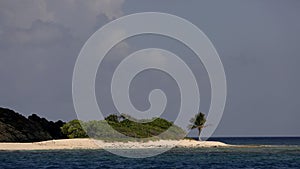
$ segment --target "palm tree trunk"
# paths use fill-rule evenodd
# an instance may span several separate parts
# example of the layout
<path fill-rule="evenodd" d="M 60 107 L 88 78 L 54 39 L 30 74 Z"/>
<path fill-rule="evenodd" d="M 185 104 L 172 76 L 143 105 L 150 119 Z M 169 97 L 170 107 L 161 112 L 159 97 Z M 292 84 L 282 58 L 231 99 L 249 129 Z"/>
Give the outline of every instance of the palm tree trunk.
<path fill-rule="evenodd" d="M 200 136 L 201 132 L 201 128 L 198 128 L 198 140 L 201 141 L 202 141 Z"/>

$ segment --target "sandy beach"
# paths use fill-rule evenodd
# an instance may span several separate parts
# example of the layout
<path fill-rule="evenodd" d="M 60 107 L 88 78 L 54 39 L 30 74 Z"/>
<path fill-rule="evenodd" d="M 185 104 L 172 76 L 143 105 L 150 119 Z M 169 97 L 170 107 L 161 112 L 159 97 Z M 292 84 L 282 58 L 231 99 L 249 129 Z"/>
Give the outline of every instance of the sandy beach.
<path fill-rule="evenodd" d="M 52 140 L 39 142 L 29 143 L 0 143 L 0 150 L 48 150 L 71 149 L 99 149 L 103 148 L 110 149 L 121 149 L 134 148 L 138 149 L 151 148 L 158 148 L 179 147 L 189 148 L 210 147 L 226 147 L 233 146 L 221 142 L 213 141 L 202 141 L 188 140 L 186 139 L 177 141 L 175 140 L 164 140 L 144 142 L 106 142 L 99 140 L 90 139 L 72 139 Z"/>

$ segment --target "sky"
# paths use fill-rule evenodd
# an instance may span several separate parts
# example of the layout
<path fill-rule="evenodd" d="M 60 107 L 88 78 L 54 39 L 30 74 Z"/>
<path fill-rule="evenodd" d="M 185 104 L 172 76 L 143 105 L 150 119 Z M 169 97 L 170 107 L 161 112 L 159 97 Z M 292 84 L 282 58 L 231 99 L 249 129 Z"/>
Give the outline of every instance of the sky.
<path fill-rule="evenodd" d="M 299 109 L 300 99 L 300 92 L 298 88 L 300 84 L 300 54 L 299 50 L 300 40 L 300 24 L 299 20 L 300 12 L 300 1 L 296 0 L 225 0 L 213 0 L 209 1 L 195 0 L 184 1 L 176 0 L 153 1 L 141 0 L 90 0 L 86 1 L 76 0 L 29 0 L 25 1 L 11 0 L 0 0 L 0 106 L 12 109 L 26 116 L 34 113 L 51 120 L 61 119 L 65 121 L 76 119 L 72 98 L 72 78 L 74 66 L 79 53 L 84 44 L 95 31 L 111 21 L 123 16 L 139 12 L 163 12 L 179 16 L 191 22 L 202 30 L 212 42 L 218 52 L 226 73 L 227 83 L 227 100 L 225 110 L 221 121 L 213 136 L 300 136 L 300 113 Z M 132 52 L 142 49 L 152 47 L 160 48 L 171 51 L 181 57 L 190 67 L 195 74 L 199 87 L 201 95 L 200 111 L 208 112 L 210 104 L 210 83 L 204 67 L 196 58 L 195 54 L 181 43 L 173 39 L 156 35 L 143 35 L 129 38 L 121 42 L 110 51 L 101 64 L 97 74 L 96 87 L 96 93 L 99 105 L 106 115 L 116 111 L 110 95 L 110 83 L 112 74 L 120 61 Z M 149 109 L 148 95 L 151 90 L 159 88 L 165 92 L 168 99 L 166 109 L 162 116 L 172 121 L 176 116 L 180 101 L 178 87 L 173 79 L 166 74 L 151 69 L 133 80 L 130 89 L 130 99 L 137 109 L 144 110 Z M 158 64 L 164 64 L 164 59 L 152 61 Z"/>

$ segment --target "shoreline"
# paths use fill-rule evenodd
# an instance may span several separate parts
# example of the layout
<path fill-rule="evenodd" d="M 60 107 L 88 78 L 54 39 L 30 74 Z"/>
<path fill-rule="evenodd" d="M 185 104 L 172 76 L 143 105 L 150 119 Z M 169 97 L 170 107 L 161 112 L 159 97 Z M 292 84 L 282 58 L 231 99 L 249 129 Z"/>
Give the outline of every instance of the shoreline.
<path fill-rule="evenodd" d="M 204 148 L 227 147 L 241 147 L 239 146 L 231 145 L 224 143 L 216 141 L 200 141 L 184 139 L 182 140 L 163 140 L 143 142 L 105 142 L 101 140 L 96 140 L 88 138 L 82 138 L 78 139 L 71 139 L 51 140 L 38 142 L 28 143 L 0 143 L 0 151 L 7 150 L 57 150 L 80 149 L 134 149 L 138 149 L 161 148 L 172 148 L 170 147 L 179 148 Z"/>

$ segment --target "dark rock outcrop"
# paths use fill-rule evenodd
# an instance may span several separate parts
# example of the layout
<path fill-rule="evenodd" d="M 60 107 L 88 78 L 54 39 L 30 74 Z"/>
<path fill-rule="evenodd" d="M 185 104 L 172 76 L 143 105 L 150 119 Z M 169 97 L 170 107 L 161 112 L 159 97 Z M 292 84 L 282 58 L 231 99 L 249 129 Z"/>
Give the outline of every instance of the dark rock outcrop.
<path fill-rule="evenodd" d="M 59 121 L 55 122 L 49 121 L 34 114 L 27 118 L 18 113 L 8 109 L 0 108 L 0 142 L 31 142 L 48 140 L 55 139 L 62 139 L 67 137 L 61 133 L 60 126 L 61 128 L 65 122 Z"/>

